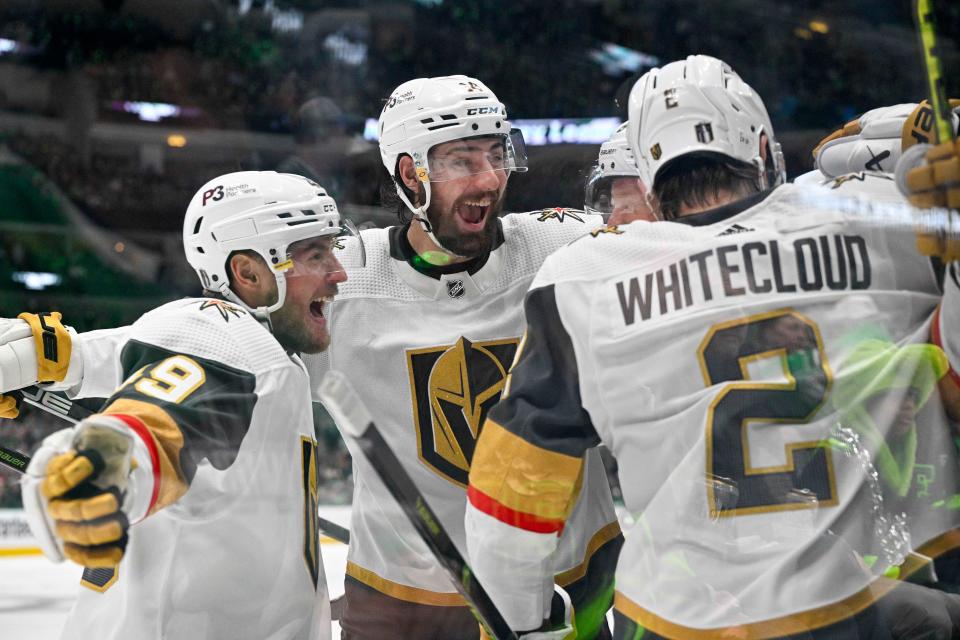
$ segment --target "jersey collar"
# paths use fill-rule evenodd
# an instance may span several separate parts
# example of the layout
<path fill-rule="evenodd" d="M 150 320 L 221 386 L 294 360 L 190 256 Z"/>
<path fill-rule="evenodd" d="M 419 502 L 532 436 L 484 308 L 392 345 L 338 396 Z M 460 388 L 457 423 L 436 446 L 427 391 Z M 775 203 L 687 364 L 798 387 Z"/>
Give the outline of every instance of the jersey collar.
<path fill-rule="evenodd" d="M 745 197 L 734 202 L 698 213 L 680 217 L 672 221 L 691 226 L 707 226 L 730 218 L 754 206 L 764 200 L 772 193 L 774 189 L 769 189 Z"/>
<path fill-rule="evenodd" d="M 498 218 L 494 236 L 493 247 L 490 252 L 467 262 L 444 266 L 426 265 L 416 259 L 418 256 L 410 244 L 406 234 L 410 224 L 389 228 L 388 235 L 390 256 L 399 276 L 406 284 L 425 297 L 432 299 L 466 300 L 477 296 L 492 285 L 502 267 L 505 240 L 501 221 Z"/>

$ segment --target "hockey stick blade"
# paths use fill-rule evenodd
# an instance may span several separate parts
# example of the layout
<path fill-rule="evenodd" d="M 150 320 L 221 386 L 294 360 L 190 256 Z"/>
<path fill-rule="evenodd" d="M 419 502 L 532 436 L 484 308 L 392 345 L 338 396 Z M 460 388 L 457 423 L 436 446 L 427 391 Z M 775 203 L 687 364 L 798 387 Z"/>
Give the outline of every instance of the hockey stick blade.
<path fill-rule="evenodd" d="M 465 598 L 478 621 L 483 625 L 489 635 L 497 640 L 516 640 L 516 636 L 479 582 L 430 507 L 382 436 L 367 410 L 347 379 L 341 372 L 333 370 L 327 373 L 318 389 L 320 397 L 340 428 L 354 439 L 385 485 L 436 558 L 447 572 L 458 592 Z"/>

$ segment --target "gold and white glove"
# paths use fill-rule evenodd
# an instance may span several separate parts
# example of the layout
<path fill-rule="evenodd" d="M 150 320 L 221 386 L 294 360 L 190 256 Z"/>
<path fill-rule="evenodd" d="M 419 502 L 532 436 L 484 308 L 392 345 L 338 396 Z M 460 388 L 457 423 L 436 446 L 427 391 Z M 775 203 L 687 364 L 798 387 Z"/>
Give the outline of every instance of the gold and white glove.
<path fill-rule="evenodd" d="M 21 485 L 25 514 L 31 530 L 45 555 L 57 563 L 67 558 L 86 567 L 112 567 L 119 563 L 125 551 L 128 530 L 133 512 L 145 510 L 136 490 L 139 483 L 132 471 L 133 437 L 128 428 L 117 418 L 107 415 L 93 415 L 73 428 L 59 431 L 46 438 L 28 466 Z"/>
<path fill-rule="evenodd" d="M 922 254 L 938 258 L 946 262 L 960 260 L 960 141 L 953 140 L 936 145 L 919 145 L 906 152 L 897 165 L 896 179 L 899 189 L 914 207 L 927 210 L 918 214 L 917 232 L 917 247 Z"/>
<path fill-rule="evenodd" d="M 934 124 L 933 111 L 926 100 L 919 104 L 907 103 L 878 108 L 868 111 L 822 139 L 813 151 L 815 166 L 821 173 L 830 178 L 861 171 L 875 171 L 893 173 L 902 154 L 914 145 L 930 143 Z M 954 131 L 960 126 L 960 100 L 952 99 L 950 103 Z"/>
<path fill-rule="evenodd" d="M 75 381 L 79 381 L 83 363 L 73 347 L 74 330 L 62 324 L 60 312 L 42 313 L 22 313 L 16 319 L 0 318 L 0 392 L 12 391 L 38 383 L 64 383 L 68 385 Z M 20 413 L 15 397 L 0 395 L 0 418 L 15 418 Z"/>

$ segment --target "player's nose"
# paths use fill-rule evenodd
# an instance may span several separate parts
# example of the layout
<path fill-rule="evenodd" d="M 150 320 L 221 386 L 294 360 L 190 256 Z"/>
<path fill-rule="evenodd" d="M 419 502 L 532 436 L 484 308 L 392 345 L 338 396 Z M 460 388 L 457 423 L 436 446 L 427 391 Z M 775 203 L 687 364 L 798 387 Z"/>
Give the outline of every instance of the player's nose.
<path fill-rule="evenodd" d="M 488 191 L 495 191 L 499 190 L 500 180 L 496 173 L 492 170 L 486 170 L 473 175 L 473 182 L 476 187 Z"/>

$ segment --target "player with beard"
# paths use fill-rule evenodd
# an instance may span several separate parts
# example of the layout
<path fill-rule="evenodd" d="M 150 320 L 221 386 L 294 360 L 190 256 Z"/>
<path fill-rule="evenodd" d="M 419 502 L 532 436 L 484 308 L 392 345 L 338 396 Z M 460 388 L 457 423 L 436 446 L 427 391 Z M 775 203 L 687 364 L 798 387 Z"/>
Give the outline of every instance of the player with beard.
<path fill-rule="evenodd" d="M 334 341 L 324 354 L 303 356 L 315 389 L 329 367 L 343 371 L 364 397 L 373 419 L 463 553 L 467 478 L 475 441 L 489 409 L 498 401 L 525 328 L 522 299 L 542 261 L 554 250 L 602 225 L 601 217 L 562 207 L 500 216 L 509 174 L 527 169 L 522 137 L 510 127 L 504 106 L 482 82 L 465 76 L 414 79 L 398 86 L 387 100 L 379 121 L 381 157 L 400 198 L 400 226 L 362 231 L 362 243 L 346 237 L 337 253 L 343 264 L 367 263 L 340 286 L 335 303 L 321 310 Z M 467 605 L 367 462 L 347 439 L 353 458 L 355 483 L 342 629 L 344 639 L 417 638 L 478 638 L 481 632 Z M 604 617 L 612 602 L 614 567 L 622 540 L 603 466 L 596 449 L 587 454 L 581 493 L 558 545 L 556 582 L 567 590 L 574 604 L 579 638 L 609 637 Z M 130 328 L 72 335 L 72 356 L 66 354 L 57 384 L 79 398 L 110 394 L 104 384 L 118 376 L 111 354 Z M 0 391 L 38 382 L 37 369 L 7 373 L 4 369 L 4 335 L 0 332 Z"/>
<path fill-rule="evenodd" d="M 226 174 L 211 181 L 194 194 L 184 220 L 184 250 L 207 295 L 169 302 L 101 340 L 71 342 L 57 314 L 21 314 L 21 319 L 0 321 L 5 340 L 0 388 L 19 387 L 15 368 L 34 366 L 34 378 L 56 381 L 79 348 L 96 367 L 85 376 L 85 392 L 108 399 L 101 411 L 46 438 L 27 468 L 21 487 L 27 521 L 44 554 L 56 562 L 69 559 L 85 567 L 76 603 L 64 626 L 61 638 L 154 638 L 329 639 L 330 609 L 319 543 L 317 512 L 318 463 L 308 374 L 298 353 L 317 354 L 331 343 L 324 311 L 347 276 L 333 249 L 336 236 L 345 231 L 335 203 L 318 184 L 296 175 L 251 171 Z M 39 347 L 18 365 L 8 357 L 16 334 Z"/>
<path fill-rule="evenodd" d="M 379 120 L 381 156 L 401 202 L 401 226 L 362 231 L 368 266 L 363 275 L 344 284 L 328 317 L 338 342 L 317 360 L 316 380 L 327 366 L 343 371 L 362 395 L 380 430 L 463 552 L 465 492 L 474 443 L 488 410 L 497 402 L 525 327 L 521 299 L 539 265 L 549 253 L 601 224 L 600 218 L 564 208 L 500 215 L 510 173 L 527 170 L 522 137 L 510 128 L 503 103 L 480 81 L 464 76 L 414 79 L 395 88 L 385 105 Z M 387 492 L 369 463 L 347 440 L 353 454 L 355 486 L 342 627 L 346 638 L 419 637 L 478 638 L 479 627 L 443 570 Z M 611 603 L 613 565 L 622 540 L 600 457 L 593 451 L 583 478 L 583 495 L 559 544 L 557 582 L 568 590 L 576 608 L 580 638 L 606 637 L 605 614 Z M 348 239 L 342 252 L 349 254 L 356 244 Z"/>

